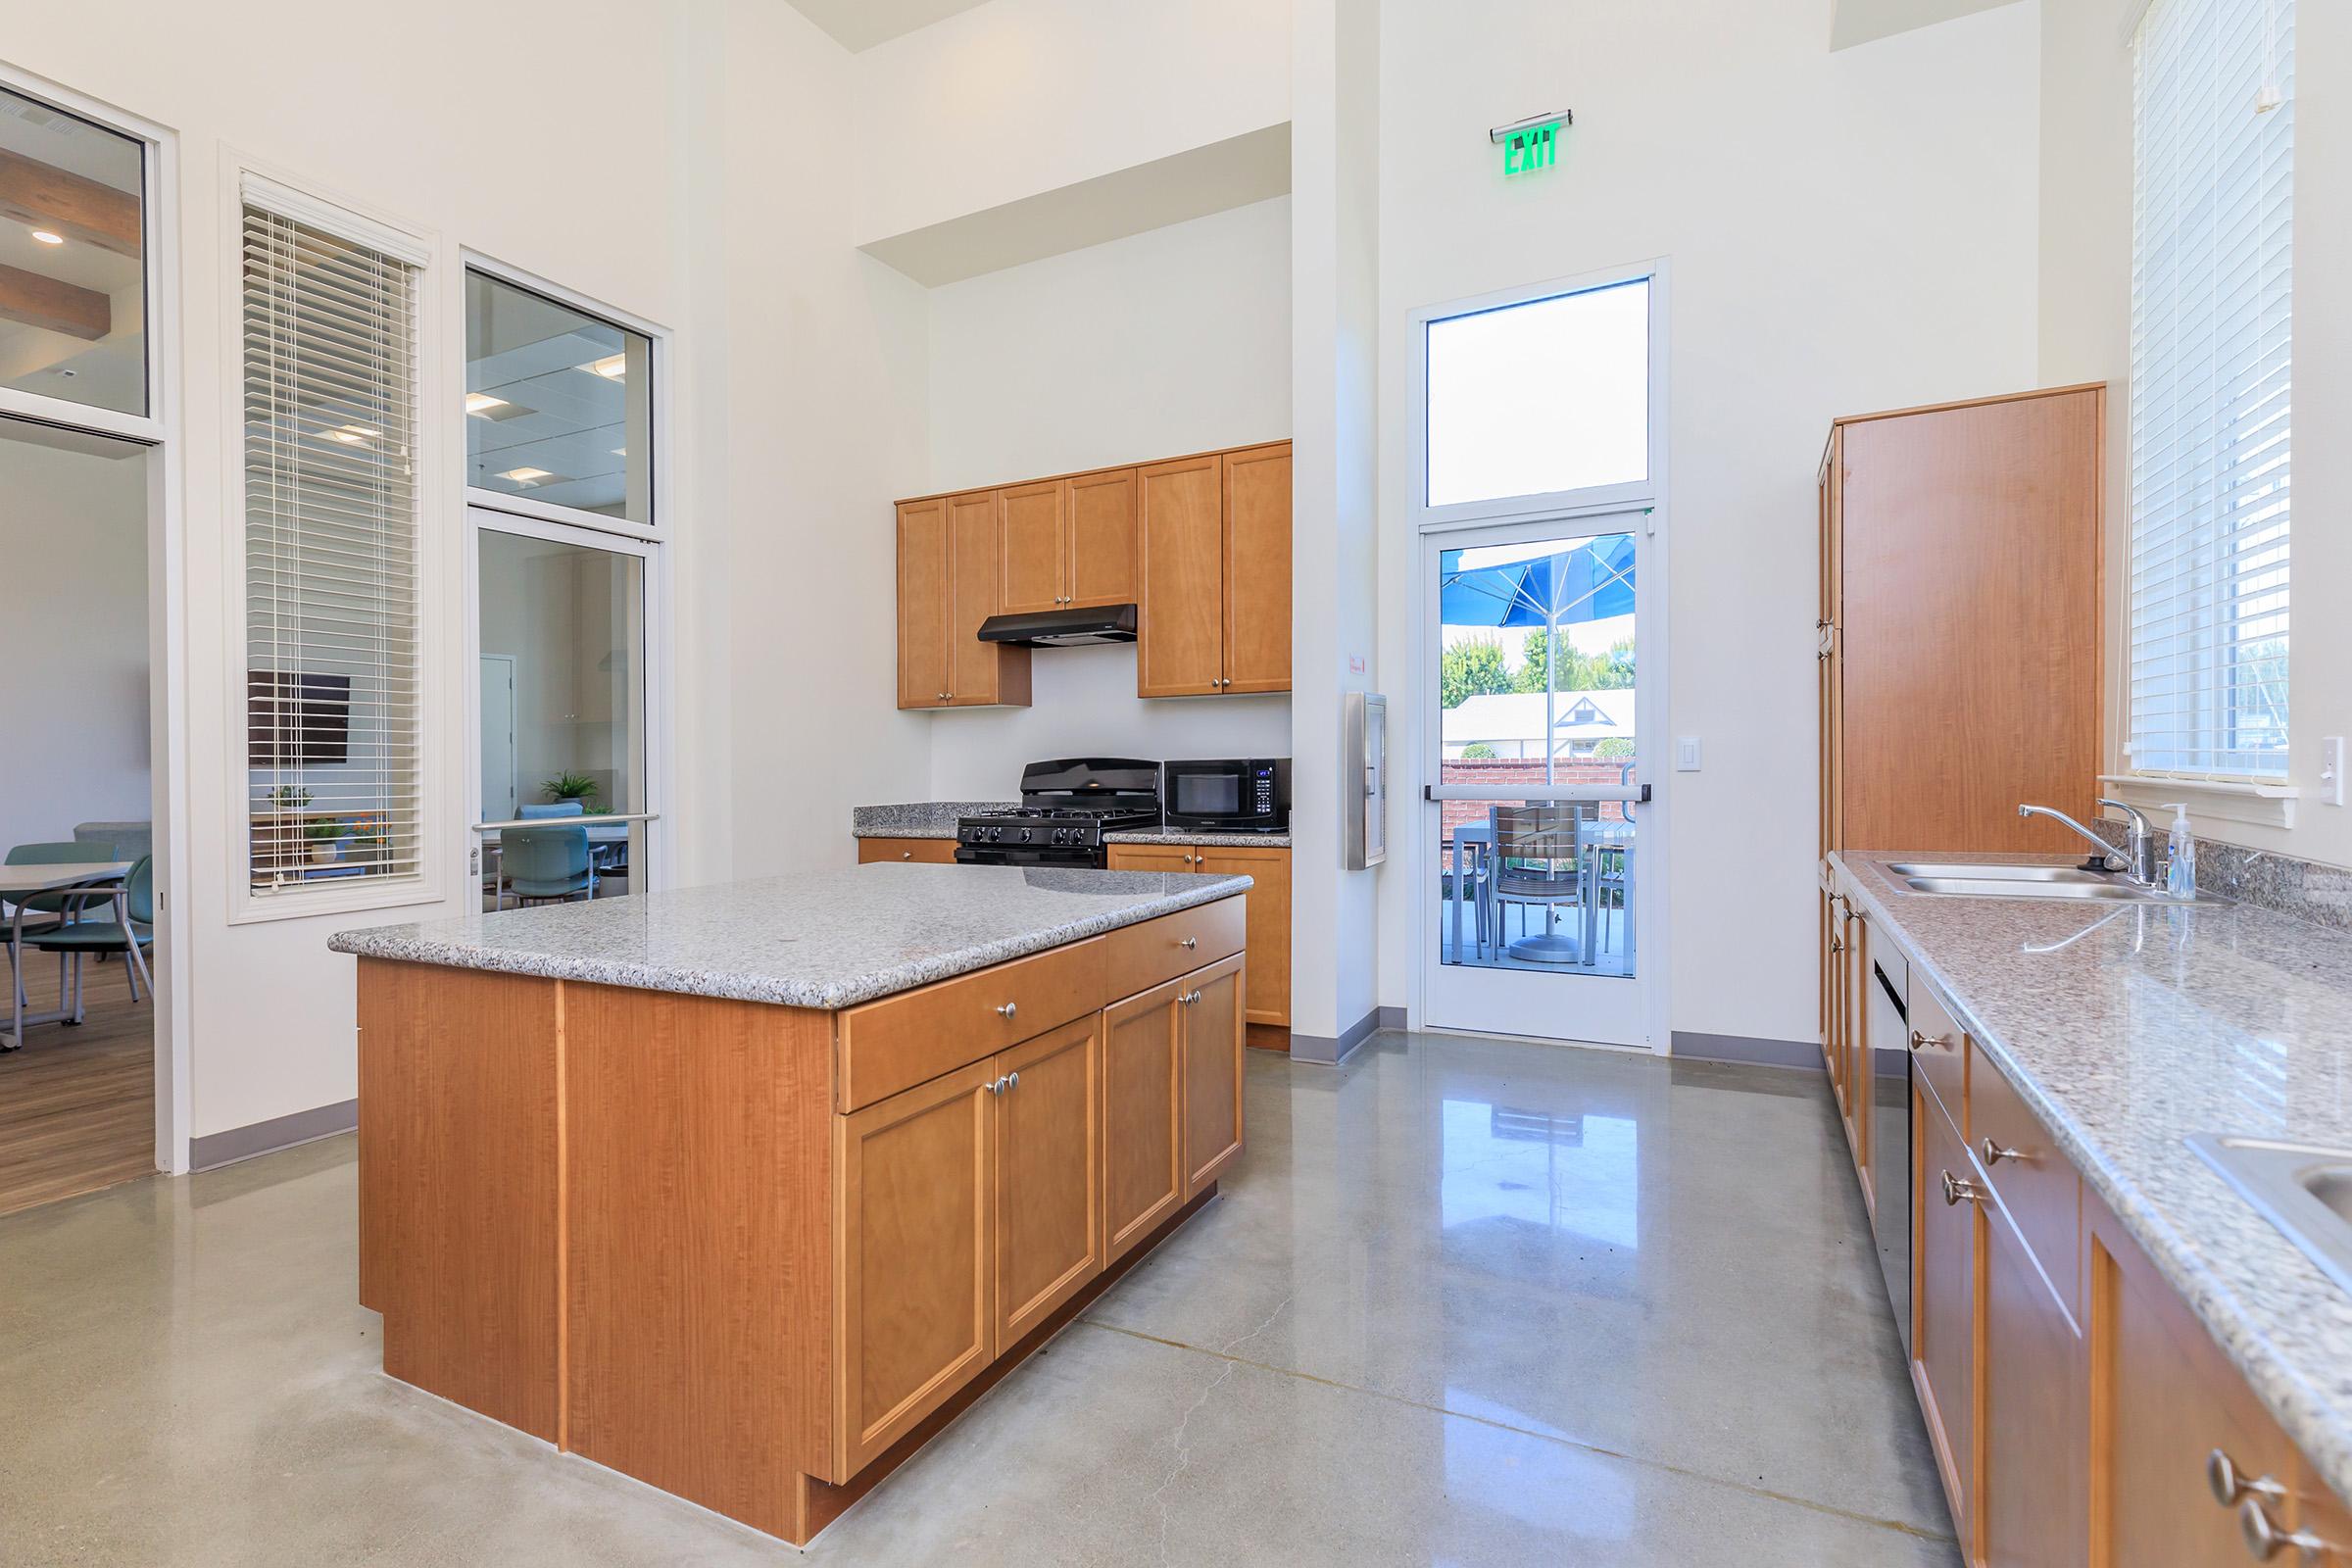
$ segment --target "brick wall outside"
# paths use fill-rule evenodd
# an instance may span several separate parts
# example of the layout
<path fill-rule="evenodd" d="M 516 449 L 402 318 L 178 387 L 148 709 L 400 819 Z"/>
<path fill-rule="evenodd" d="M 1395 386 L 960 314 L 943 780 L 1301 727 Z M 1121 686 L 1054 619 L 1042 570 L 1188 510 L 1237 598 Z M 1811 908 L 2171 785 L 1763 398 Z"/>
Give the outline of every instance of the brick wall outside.
<path fill-rule="evenodd" d="M 1441 783 L 1486 786 L 1544 784 L 1545 763 L 1540 759 L 1447 760 L 1441 763 Z M 1625 764 L 1621 760 L 1559 760 L 1554 762 L 1552 781 L 1556 784 L 1619 785 Z M 1456 827 L 1465 822 L 1486 822 L 1491 803 L 1476 801 L 1448 801 L 1441 803 L 1442 844 L 1449 847 Z M 1624 802 L 1598 802 L 1599 816 L 1613 821 L 1625 817 Z"/>

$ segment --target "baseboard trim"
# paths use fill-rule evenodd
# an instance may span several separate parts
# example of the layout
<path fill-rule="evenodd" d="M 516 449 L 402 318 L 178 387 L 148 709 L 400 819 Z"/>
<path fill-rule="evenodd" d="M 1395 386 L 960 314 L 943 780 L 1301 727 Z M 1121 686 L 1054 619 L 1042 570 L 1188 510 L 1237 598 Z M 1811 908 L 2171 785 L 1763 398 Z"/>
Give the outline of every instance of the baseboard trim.
<path fill-rule="evenodd" d="M 1782 1040 L 1699 1032 L 1674 1031 L 1670 1039 L 1674 1058 L 1729 1062 L 1814 1071 L 1826 1070 L 1821 1048 L 1817 1042 Z"/>
<path fill-rule="evenodd" d="M 208 1170 L 357 1129 L 357 1102 L 355 1099 L 190 1139 L 190 1168 L 194 1171 Z"/>
<path fill-rule="evenodd" d="M 1404 1008 L 1391 1006 L 1372 1008 L 1335 1038 L 1301 1033 L 1295 1030 L 1291 1036 L 1291 1054 L 1293 1059 L 1321 1065 L 1336 1065 L 1341 1063 L 1374 1034 L 1384 1029 L 1401 1029 L 1404 1025 Z"/>

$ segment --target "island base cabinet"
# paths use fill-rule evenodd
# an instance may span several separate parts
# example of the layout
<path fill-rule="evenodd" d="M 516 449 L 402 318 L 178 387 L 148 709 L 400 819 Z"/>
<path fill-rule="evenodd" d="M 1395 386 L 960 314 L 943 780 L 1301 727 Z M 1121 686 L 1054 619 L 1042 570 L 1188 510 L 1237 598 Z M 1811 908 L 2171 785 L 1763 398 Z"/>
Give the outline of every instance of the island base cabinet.
<path fill-rule="evenodd" d="M 1239 955 L 1193 973 L 1180 1001 L 1184 1084 L 1184 1146 L 1186 1153 L 1186 1198 L 1211 1187 L 1241 1152 L 1243 1138 L 1242 1079 L 1246 1033 L 1244 1009 L 1245 959 Z"/>
<path fill-rule="evenodd" d="M 1118 1260 L 1181 1207 L 1188 1198 L 1183 1144 L 1184 1064 L 1180 996 L 1190 989 L 1190 976 L 1175 979 L 1114 1004 L 1105 1010 L 1105 1123 L 1104 1220 L 1106 1260 Z"/>
<path fill-rule="evenodd" d="M 994 1283 L 999 1193 L 997 1058 L 992 1057 L 836 1118 L 836 1163 L 840 1195 L 836 1240 L 838 1411 L 833 1481 L 847 1480 L 943 1402 L 995 1357 L 997 1344 Z"/>
<path fill-rule="evenodd" d="M 999 1193 L 997 1250 L 998 1343 L 1002 1348 L 1015 1344 L 1102 1272 L 1104 1260 L 1102 1216 L 1103 1033 L 1100 1017 L 1091 1016 L 1001 1054 L 997 1061 L 1004 1085 L 997 1091 Z"/>

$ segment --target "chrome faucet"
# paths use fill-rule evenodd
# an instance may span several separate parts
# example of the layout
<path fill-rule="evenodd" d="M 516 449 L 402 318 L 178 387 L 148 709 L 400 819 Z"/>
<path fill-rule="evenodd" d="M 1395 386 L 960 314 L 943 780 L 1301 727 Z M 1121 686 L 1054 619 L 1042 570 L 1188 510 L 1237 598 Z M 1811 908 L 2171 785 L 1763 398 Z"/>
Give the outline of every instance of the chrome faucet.
<path fill-rule="evenodd" d="M 2121 810 L 2131 818 L 2127 851 L 2121 855 L 2093 830 L 2064 812 L 2043 806 L 2021 804 L 2017 810 L 2021 817 L 2046 817 L 2068 828 L 2097 848 L 2098 855 L 2085 861 L 2085 868 L 2123 873 L 2140 887 L 2155 887 L 2155 835 L 2147 816 L 2135 807 L 2109 798 L 2099 798 L 2095 804 Z"/>

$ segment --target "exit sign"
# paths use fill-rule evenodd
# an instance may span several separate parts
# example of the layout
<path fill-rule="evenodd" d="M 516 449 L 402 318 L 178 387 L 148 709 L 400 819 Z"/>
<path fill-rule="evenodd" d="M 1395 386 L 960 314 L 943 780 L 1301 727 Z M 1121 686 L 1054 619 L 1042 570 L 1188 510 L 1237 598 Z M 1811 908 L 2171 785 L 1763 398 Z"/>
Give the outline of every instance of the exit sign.
<path fill-rule="evenodd" d="M 1559 129 L 1573 122 L 1570 112 L 1562 111 L 1556 114 L 1540 115 L 1490 130 L 1491 140 L 1500 145 L 1503 151 L 1502 172 L 1506 178 L 1555 167 Z"/>

